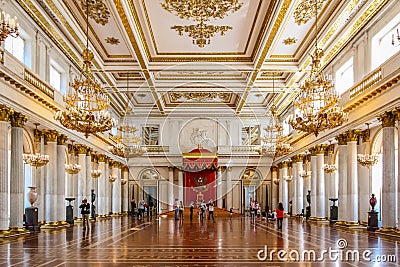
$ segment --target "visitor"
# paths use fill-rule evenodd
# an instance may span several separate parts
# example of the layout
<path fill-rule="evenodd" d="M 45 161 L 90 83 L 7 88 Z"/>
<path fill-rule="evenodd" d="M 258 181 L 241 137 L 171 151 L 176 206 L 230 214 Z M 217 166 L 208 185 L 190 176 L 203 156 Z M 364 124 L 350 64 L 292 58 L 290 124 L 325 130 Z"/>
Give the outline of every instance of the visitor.
<path fill-rule="evenodd" d="M 89 230 L 89 220 L 90 208 L 90 204 L 88 203 L 86 198 L 83 198 L 80 206 L 79 207 L 81 210 L 81 214 L 83 218 L 83 230 L 87 229 L 86 228 L 86 226 Z"/>
<path fill-rule="evenodd" d="M 134 198 L 132 198 L 131 203 L 131 213 L 132 217 L 135 217 L 136 213 L 136 208 L 137 206 Z"/>
<path fill-rule="evenodd" d="M 138 218 L 142 219 L 143 218 L 145 209 L 144 204 L 144 200 L 140 200 L 142 201 L 139 201 L 138 206 Z"/>
<path fill-rule="evenodd" d="M 194 204 L 193 201 L 191 201 L 190 206 L 190 221 L 192 221 L 193 217 Z"/>
<path fill-rule="evenodd" d="M 284 216 L 284 210 L 283 205 L 281 202 L 278 205 L 277 209 L 276 207 L 276 216 L 278 223 L 278 229 L 281 230 L 282 228 L 282 224 Z"/>
<path fill-rule="evenodd" d="M 179 220 L 178 216 L 179 212 L 179 202 L 177 198 L 176 197 L 174 205 L 175 215 L 175 220 Z"/>
<path fill-rule="evenodd" d="M 229 211 L 229 217 L 231 221 L 233 214 L 233 208 L 231 207 Z"/>
<path fill-rule="evenodd" d="M 212 200 L 210 200 L 208 206 L 208 212 L 209 210 L 208 216 L 208 220 L 210 220 L 210 216 L 212 218 L 214 223 L 215 223 L 214 212 L 214 202 L 213 204 Z"/>
<path fill-rule="evenodd" d="M 179 206 L 179 217 L 182 221 L 184 218 L 184 208 L 183 201 L 180 201 Z"/>
<path fill-rule="evenodd" d="M 203 199 L 200 205 L 201 209 L 201 219 L 204 219 L 205 218 L 206 208 L 207 210 L 206 204 Z"/>

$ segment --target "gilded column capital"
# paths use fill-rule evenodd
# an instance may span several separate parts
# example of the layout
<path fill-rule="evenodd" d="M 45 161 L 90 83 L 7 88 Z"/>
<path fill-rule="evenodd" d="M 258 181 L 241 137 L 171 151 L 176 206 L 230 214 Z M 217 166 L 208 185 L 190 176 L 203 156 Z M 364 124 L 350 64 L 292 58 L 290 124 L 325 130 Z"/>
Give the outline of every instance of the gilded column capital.
<path fill-rule="evenodd" d="M 93 151 L 93 149 L 91 148 L 87 148 L 86 154 L 87 156 L 91 156 Z"/>
<path fill-rule="evenodd" d="M 226 169 L 227 171 L 231 172 L 232 170 L 232 166 L 227 166 Z"/>
<path fill-rule="evenodd" d="M 400 121 L 400 107 L 397 107 L 392 110 L 392 111 L 396 116 L 396 120 L 399 121 Z"/>
<path fill-rule="evenodd" d="M 9 116 L 12 128 L 13 127 L 20 127 L 22 128 L 26 122 L 27 122 L 28 118 L 27 116 L 22 114 L 23 113 L 15 112 L 13 114 Z"/>
<path fill-rule="evenodd" d="M 367 130 L 362 131 L 361 137 L 362 135 L 362 140 L 365 144 L 365 142 L 369 142 L 370 140 L 370 129 L 365 129 Z"/>
<path fill-rule="evenodd" d="M 334 149 L 335 145 L 333 144 L 331 144 L 327 146 L 325 150 L 325 154 L 326 156 L 331 155 L 334 153 Z"/>
<path fill-rule="evenodd" d="M 298 154 L 291 157 L 292 162 L 296 162 L 295 163 L 299 162 L 303 162 L 303 159 L 305 155 L 303 154 Z"/>
<path fill-rule="evenodd" d="M 277 172 L 278 171 L 278 167 L 276 166 L 272 166 L 271 169 L 272 172 Z"/>
<path fill-rule="evenodd" d="M 86 154 L 87 152 L 87 148 L 86 146 L 81 144 L 76 144 L 78 145 L 75 145 L 78 156 L 80 154 Z"/>
<path fill-rule="evenodd" d="M 305 164 L 311 161 L 311 154 L 306 154 L 308 155 L 305 155 L 303 159 L 303 163 Z"/>
<path fill-rule="evenodd" d="M 218 166 L 217 170 L 218 172 L 222 172 L 222 166 Z"/>
<path fill-rule="evenodd" d="M 128 172 L 129 170 L 128 166 L 124 165 L 122 167 L 122 172 Z"/>
<path fill-rule="evenodd" d="M 290 162 L 286 161 L 284 161 L 279 163 L 278 164 L 278 168 L 280 169 L 284 168 L 288 168 L 288 163 Z"/>
<path fill-rule="evenodd" d="M 338 141 L 338 145 L 347 145 L 347 139 L 345 133 L 341 133 L 343 134 L 340 134 L 336 137 L 334 138 Z"/>
<path fill-rule="evenodd" d="M 68 137 L 66 135 L 62 134 L 58 134 L 57 139 L 57 145 L 65 145 L 65 144 L 68 139 Z"/>
<path fill-rule="evenodd" d="M 71 144 L 68 144 L 68 154 L 73 155 L 75 155 L 76 150 L 75 145 Z"/>
<path fill-rule="evenodd" d="M 378 119 L 382 123 L 382 127 L 394 127 L 395 125 L 396 116 L 393 112 L 389 111 L 386 111 L 384 114 L 379 116 Z"/>
<path fill-rule="evenodd" d="M 290 168 L 292 167 L 292 161 L 288 161 L 287 165 L 289 169 Z"/>
<path fill-rule="evenodd" d="M 0 121 L 4 121 L 6 122 L 10 121 L 10 117 L 13 116 L 14 112 L 13 109 L 10 108 L 2 104 L 0 104 Z"/>
<path fill-rule="evenodd" d="M 349 142 L 351 142 L 358 141 L 358 137 L 362 134 L 362 131 L 360 130 L 351 130 L 346 132 L 345 133 L 346 137 L 346 141 Z"/>
<path fill-rule="evenodd" d="M 103 154 L 97 154 L 98 163 L 99 162 L 106 162 L 106 156 Z"/>
<path fill-rule="evenodd" d="M 325 154 L 325 149 L 326 151 L 327 144 L 319 144 L 321 145 L 316 145 L 316 146 L 310 149 L 311 154 L 312 156 L 316 156 L 318 154 Z"/>
<path fill-rule="evenodd" d="M 50 142 L 57 142 L 58 134 L 58 132 L 54 130 L 46 130 L 42 131 L 42 132 L 44 136 L 45 143 Z"/>
<path fill-rule="evenodd" d="M 120 162 L 114 160 L 110 160 L 109 165 L 113 168 L 120 168 L 121 165 Z"/>
<path fill-rule="evenodd" d="M 94 153 L 90 155 L 91 157 L 91 162 L 96 163 L 98 163 L 98 155 Z"/>

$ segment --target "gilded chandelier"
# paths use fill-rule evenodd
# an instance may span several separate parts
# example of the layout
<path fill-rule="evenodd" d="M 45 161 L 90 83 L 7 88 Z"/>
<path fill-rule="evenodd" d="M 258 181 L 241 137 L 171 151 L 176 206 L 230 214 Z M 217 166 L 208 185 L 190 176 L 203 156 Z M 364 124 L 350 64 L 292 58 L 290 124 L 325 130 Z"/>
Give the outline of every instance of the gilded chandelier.
<path fill-rule="evenodd" d="M 380 155 L 367 153 L 367 148 L 369 151 L 370 145 L 370 133 L 369 124 L 371 123 L 366 123 L 367 127 L 367 129 L 362 132 L 362 135 L 363 141 L 365 144 L 364 154 L 358 154 L 357 156 L 357 160 L 360 164 L 361 165 L 368 168 L 378 163 L 379 156 Z"/>
<path fill-rule="evenodd" d="M 34 123 L 36 127 L 34 131 L 35 137 L 35 142 L 33 150 L 34 150 L 33 153 L 29 154 L 23 154 L 23 160 L 25 164 L 28 164 L 36 168 L 41 167 L 45 165 L 49 162 L 49 157 L 48 155 L 44 155 L 39 152 L 40 138 L 41 134 L 39 130 L 37 128 L 39 124 L 40 123 Z M 34 147 L 36 146 L 37 148 Z"/>
<path fill-rule="evenodd" d="M 295 117 L 291 116 L 289 123 L 296 130 L 308 133 L 314 133 L 316 137 L 322 131 L 335 128 L 346 122 L 348 118 L 348 114 L 344 112 L 342 108 L 338 106 L 339 97 L 331 80 L 324 75 L 321 66 L 321 60 L 325 52 L 317 46 L 318 41 L 317 37 L 318 33 L 317 20 L 317 13 L 316 15 L 316 27 L 315 50 L 312 58 L 311 73 L 300 87 L 300 93 L 298 98 L 294 101 L 294 105 L 299 109 L 300 115 Z M 316 6 L 315 10 L 316 14 L 318 9 Z M 318 5 L 316 1 L 314 5 Z"/>
<path fill-rule="evenodd" d="M 72 163 L 71 161 L 72 157 L 74 154 L 75 146 L 74 148 L 73 141 L 71 145 L 68 145 L 68 150 L 69 154 L 67 158 L 67 162 L 65 165 L 65 171 L 69 174 L 75 174 L 79 173 L 81 169 L 81 165 L 80 164 Z"/>
<path fill-rule="evenodd" d="M 85 137 L 87 137 L 91 134 L 108 131 L 117 124 L 116 120 L 111 117 L 109 110 L 110 106 L 110 102 L 108 97 L 101 87 L 99 83 L 94 80 L 91 70 L 92 61 L 94 57 L 92 52 L 88 48 L 88 11 L 87 14 L 86 20 L 87 26 L 87 41 L 85 50 L 83 52 L 83 67 L 79 79 L 74 79 L 74 82 L 70 86 L 72 90 L 63 98 L 66 104 L 66 111 L 62 111 L 60 110 L 56 112 L 54 118 L 60 122 L 65 127 L 69 129 L 84 133 Z M 88 9 L 90 5 L 86 5 Z"/>
<path fill-rule="evenodd" d="M 8 36 L 14 37 L 14 38 L 18 37 L 19 33 L 19 24 L 15 21 L 17 21 L 17 17 L 11 18 L 10 15 L 5 13 L 4 11 L 0 10 L 0 20 L 1 26 L 0 24 L 1 29 L 0 36 L 0 52 L 1 54 L 0 63 L 4 63 L 4 50 L 2 44 Z"/>
<path fill-rule="evenodd" d="M 241 3 L 237 0 L 212 0 L 208 1 L 196 0 L 165 0 L 165 3 L 161 3 L 162 7 L 169 12 L 174 14 L 182 19 L 191 19 L 199 23 L 185 26 L 175 25 L 170 28 L 177 31 L 179 35 L 183 35 L 184 32 L 188 34 L 193 40 L 193 44 L 197 45 L 201 48 L 210 43 L 210 39 L 217 33 L 219 33 L 223 36 L 227 31 L 233 28 L 230 26 L 219 26 L 206 24 L 205 22 L 211 19 L 223 19 L 229 12 L 233 13 L 237 11 L 242 7 L 243 3 Z"/>

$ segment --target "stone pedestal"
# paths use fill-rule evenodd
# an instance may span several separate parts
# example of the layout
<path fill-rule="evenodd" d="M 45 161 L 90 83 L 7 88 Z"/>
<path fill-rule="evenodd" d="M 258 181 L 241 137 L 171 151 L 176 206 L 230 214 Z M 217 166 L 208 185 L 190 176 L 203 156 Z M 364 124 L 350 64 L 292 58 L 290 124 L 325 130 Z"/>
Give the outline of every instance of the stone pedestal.
<path fill-rule="evenodd" d="M 25 209 L 25 228 L 32 231 L 38 231 L 40 230 L 40 226 L 38 224 L 38 208 L 33 206 L 26 208 Z"/>
<path fill-rule="evenodd" d="M 370 211 L 369 213 L 368 211 L 368 225 L 367 230 L 370 231 L 374 231 L 379 229 L 378 224 L 378 212 L 374 211 Z"/>

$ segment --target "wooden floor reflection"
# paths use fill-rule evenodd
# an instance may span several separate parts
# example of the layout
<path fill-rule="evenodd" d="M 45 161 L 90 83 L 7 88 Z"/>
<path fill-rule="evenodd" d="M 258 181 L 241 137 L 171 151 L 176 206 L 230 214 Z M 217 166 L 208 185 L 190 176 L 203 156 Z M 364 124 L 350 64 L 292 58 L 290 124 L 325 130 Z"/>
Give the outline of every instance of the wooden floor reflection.
<path fill-rule="evenodd" d="M 399 260 L 399 239 L 359 230 L 349 230 L 285 219 L 283 230 L 279 231 L 274 223 L 268 223 L 259 220 L 253 221 L 248 218 L 216 218 L 216 222 L 193 220 L 176 221 L 171 217 L 139 220 L 125 216 L 101 220 L 91 224 L 91 229 L 84 231 L 79 223 L 67 229 L 57 230 L 43 230 L 25 237 L 0 240 L 0 266 L 7 266 L 242 266 L 397 266 L 397 263 L 377 262 L 376 256 L 386 256 L 386 261 L 393 260 L 392 254 Z M 323 256 L 323 260 L 294 261 L 290 259 L 288 253 L 293 257 L 305 250 L 316 252 L 316 258 L 320 257 L 322 250 L 339 250 L 343 255 L 351 250 L 359 252 L 360 260 L 335 260 L 331 260 L 328 252 Z M 276 253 L 280 250 L 286 250 L 286 261 L 279 260 Z M 371 250 L 370 261 L 363 259 L 361 253 Z M 264 259 L 264 252 L 266 248 L 268 256 Z M 273 257 L 269 258 L 272 250 Z"/>

